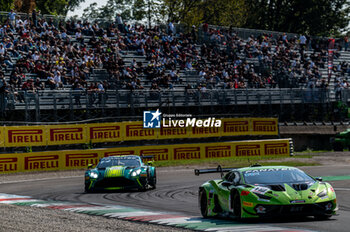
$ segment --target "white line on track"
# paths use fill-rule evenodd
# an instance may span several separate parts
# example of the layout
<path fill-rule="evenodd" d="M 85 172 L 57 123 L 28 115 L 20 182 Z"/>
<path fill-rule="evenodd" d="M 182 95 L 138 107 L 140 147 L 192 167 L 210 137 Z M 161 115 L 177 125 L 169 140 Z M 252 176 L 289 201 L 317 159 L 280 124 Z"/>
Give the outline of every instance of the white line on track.
<path fill-rule="evenodd" d="M 152 223 L 163 224 L 174 224 L 187 223 L 190 218 L 191 217 L 183 217 L 174 218 L 164 219 L 159 219 L 149 221 Z M 198 222 L 202 222 L 203 221 L 196 221 L 198 224 Z"/>
<path fill-rule="evenodd" d="M 50 180 L 61 179 L 78 178 L 84 178 L 84 176 L 82 175 L 78 176 L 73 176 L 63 177 L 47 178 L 34 179 L 24 180 L 8 181 L 0 181 L 0 184 L 6 184 L 17 183 L 26 182 L 41 181 Z"/>
<path fill-rule="evenodd" d="M 41 200 L 33 199 L 30 199 L 26 200 L 15 200 L 1 201 L 0 204 L 6 204 L 19 203 L 34 202 L 40 201 Z"/>
<path fill-rule="evenodd" d="M 161 215 L 165 213 L 155 212 L 139 211 L 135 211 L 133 212 L 128 212 L 112 213 L 108 213 L 103 215 L 103 216 L 112 217 L 122 218 L 129 217 L 147 216 L 157 215 Z"/>

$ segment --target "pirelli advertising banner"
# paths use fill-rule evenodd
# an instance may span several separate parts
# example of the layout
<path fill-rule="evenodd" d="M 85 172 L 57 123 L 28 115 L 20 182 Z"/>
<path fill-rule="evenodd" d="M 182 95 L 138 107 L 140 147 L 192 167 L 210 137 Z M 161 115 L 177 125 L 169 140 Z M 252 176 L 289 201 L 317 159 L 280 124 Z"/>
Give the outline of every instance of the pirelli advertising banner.
<path fill-rule="evenodd" d="M 23 165 L 23 161 L 20 157 L 22 156 L 19 154 L 1 154 L 0 157 L 0 173 L 5 174 L 3 173 L 8 173 L 23 172 L 24 170 Z"/>
<path fill-rule="evenodd" d="M 87 167 L 88 164 L 92 164 L 95 166 L 97 165 L 99 160 L 101 151 L 97 150 L 79 150 L 77 151 L 65 151 L 62 153 L 64 158 L 63 159 L 63 165 L 64 169 L 78 169 L 82 168 Z"/>
<path fill-rule="evenodd" d="M 5 145 L 5 140 L 4 135 L 5 131 L 4 127 L 0 127 L 0 147 L 4 147 Z"/>
<path fill-rule="evenodd" d="M 202 138 L 207 137 L 239 136 L 266 135 L 278 135 L 278 123 L 277 118 L 227 118 L 221 119 L 221 127 L 181 127 L 173 122 L 166 121 L 164 126 L 160 128 L 143 128 L 143 121 L 104 123 L 82 124 L 60 125 L 24 126 L 6 126 L 0 127 L 0 147 L 46 146 L 57 145 L 79 144 L 90 143 L 97 143 L 144 140 L 171 139 Z"/>
<path fill-rule="evenodd" d="M 113 142 L 118 141 L 122 141 L 123 135 L 123 131 L 122 133 L 123 126 L 119 123 L 97 123 L 93 124 L 87 124 L 87 130 L 88 134 L 87 136 L 87 140 L 92 142 L 92 143 Z"/>
<path fill-rule="evenodd" d="M 193 137 L 192 134 L 191 128 L 189 127 L 178 127 L 171 126 L 167 127 L 161 127 L 160 129 L 156 129 L 158 130 L 158 138 L 168 138 L 175 139 L 188 138 Z"/>
<path fill-rule="evenodd" d="M 46 146 L 47 144 L 46 126 L 13 126 L 9 127 L 5 127 L 4 129 L 5 145 L 7 147 L 15 147 L 36 146 Z"/>
<path fill-rule="evenodd" d="M 86 135 L 86 127 L 83 123 L 79 125 L 53 125 L 47 126 L 47 145 L 56 145 L 77 144 L 81 144 L 86 143 L 88 142 L 88 138 Z"/>
<path fill-rule="evenodd" d="M 143 128 L 143 122 L 139 121 L 134 121 L 132 122 L 122 122 L 121 124 L 123 128 L 124 136 L 123 135 L 123 140 L 127 141 L 132 140 L 146 140 L 159 139 L 158 133 L 160 129 L 147 128 Z"/>
<path fill-rule="evenodd" d="M 237 136 L 250 135 L 251 129 L 251 122 L 249 118 L 225 118 L 227 119 L 222 119 L 221 136 L 232 136 L 233 134 Z"/>
<path fill-rule="evenodd" d="M 129 147 L 125 147 L 117 148 L 102 150 L 102 157 L 114 156 L 127 155 L 146 155 L 148 156 L 153 154 L 154 158 L 152 158 L 156 161 L 165 161 L 172 160 L 171 153 L 171 149 L 167 146 L 169 145 L 166 145 L 162 146 L 147 146 Z"/>
<path fill-rule="evenodd" d="M 188 144 L 166 145 L 143 146 L 131 147 L 124 147 L 104 149 L 82 150 L 51 151 L 47 152 L 22 153 L 12 154 L 0 154 L 0 174 L 5 173 L 40 171 L 75 169 L 84 169 L 90 164 L 97 165 L 100 158 L 110 156 L 133 155 L 153 155 L 155 161 L 167 161 L 194 160 L 218 158 L 224 158 L 237 157 L 248 158 L 254 156 L 288 156 L 292 154 L 290 149 L 291 143 L 291 139 L 277 139 L 275 140 L 237 141 L 233 142 L 210 143 L 202 144 Z"/>
<path fill-rule="evenodd" d="M 278 135 L 278 122 L 277 118 L 251 118 L 250 121 L 250 129 L 251 127 L 250 134 L 253 135 Z"/>
<path fill-rule="evenodd" d="M 226 118 L 221 120 L 222 122 L 221 127 L 174 127 L 173 125 L 168 127 L 162 127 L 158 129 L 144 128 L 141 121 L 124 123 L 123 124 L 124 140 L 139 140 L 162 139 L 194 138 L 212 137 L 235 136 L 269 135 L 273 135 L 277 136 L 279 132 L 278 125 L 278 118 Z"/>

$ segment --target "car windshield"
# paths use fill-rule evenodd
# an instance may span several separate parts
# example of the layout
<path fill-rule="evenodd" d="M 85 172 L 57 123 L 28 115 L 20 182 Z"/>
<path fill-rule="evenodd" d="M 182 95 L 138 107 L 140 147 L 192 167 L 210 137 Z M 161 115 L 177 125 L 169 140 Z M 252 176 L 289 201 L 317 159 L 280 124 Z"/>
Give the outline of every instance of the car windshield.
<path fill-rule="evenodd" d="M 256 169 L 254 170 L 243 171 L 243 176 L 245 180 L 245 183 L 250 184 L 266 184 L 283 183 L 287 183 L 310 182 L 314 182 L 314 180 L 309 176 L 302 171 L 298 169 L 292 168 L 264 168 L 260 169 Z"/>
<path fill-rule="evenodd" d="M 98 169 L 101 169 L 114 166 L 121 166 L 134 167 L 138 167 L 141 165 L 139 159 L 135 158 L 125 157 L 116 158 L 112 157 L 114 158 L 105 158 L 101 160 L 97 166 Z"/>

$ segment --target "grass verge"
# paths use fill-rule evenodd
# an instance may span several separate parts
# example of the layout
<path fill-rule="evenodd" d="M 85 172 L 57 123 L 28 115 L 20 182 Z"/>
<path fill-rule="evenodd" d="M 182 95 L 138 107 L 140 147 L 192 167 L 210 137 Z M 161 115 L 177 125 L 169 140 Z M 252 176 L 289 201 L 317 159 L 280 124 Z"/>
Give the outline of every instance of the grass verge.
<path fill-rule="evenodd" d="M 314 153 L 318 153 L 331 152 L 335 152 L 332 150 L 314 150 L 308 149 L 304 151 L 294 152 L 295 155 L 307 154 Z"/>
<path fill-rule="evenodd" d="M 294 166 L 313 166 L 320 165 L 319 163 L 308 160 L 312 158 L 312 155 L 298 155 L 297 157 L 293 156 L 293 157 L 269 156 L 262 157 L 258 157 L 242 158 L 238 157 L 218 158 L 198 160 L 187 160 L 165 161 L 158 161 L 153 164 L 157 167 L 182 166 L 196 166 L 215 167 L 220 164 L 223 167 L 240 167 L 249 166 L 256 163 L 267 166 L 268 165 L 279 166 L 277 165 Z M 299 160 L 304 159 L 306 160 Z"/>

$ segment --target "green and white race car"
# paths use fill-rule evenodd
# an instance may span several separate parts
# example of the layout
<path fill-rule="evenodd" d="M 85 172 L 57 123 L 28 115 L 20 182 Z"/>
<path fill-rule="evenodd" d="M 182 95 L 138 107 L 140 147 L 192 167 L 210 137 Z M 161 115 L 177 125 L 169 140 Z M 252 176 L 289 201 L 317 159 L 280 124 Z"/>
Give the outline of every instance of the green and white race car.
<path fill-rule="evenodd" d="M 222 169 L 219 165 L 217 169 L 207 169 L 195 170 L 196 175 L 207 173 L 221 173 L 221 179 L 208 181 L 199 187 L 199 204 L 201 213 L 203 217 L 221 216 L 230 217 L 238 219 L 245 218 L 254 218 L 286 216 L 313 216 L 318 219 L 325 219 L 329 218 L 336 213 L 337 207 L 336 195 L 333 188 L 329 183 L 323 182 L 321 178 L 314 178 L 306 174 L 298 168 L 283 166 L 268 166 L 254 165 L 250 167 L 235 169 L 228 168 Z M 228 172 L 225 176 L 223 172 Z"/>
<path fill-rule="evenodd" d="M 151 157 L 142 156 L 142 157 L 134 155 L 127 155 L 123 156 L 114 156 L 106 157 L 102 158 L 96 167 L 92 169 L 92 165 L 89 165 L 88 169 L 85 173 L 85 192 L 91 192 L 95 190 L 110 190 L 133 189 L 143 190 L 156 188 L 156 168 L 152 166 L 150 161 L 148 166 L 143 163 L 142 158 L 149 158 Z"/>

